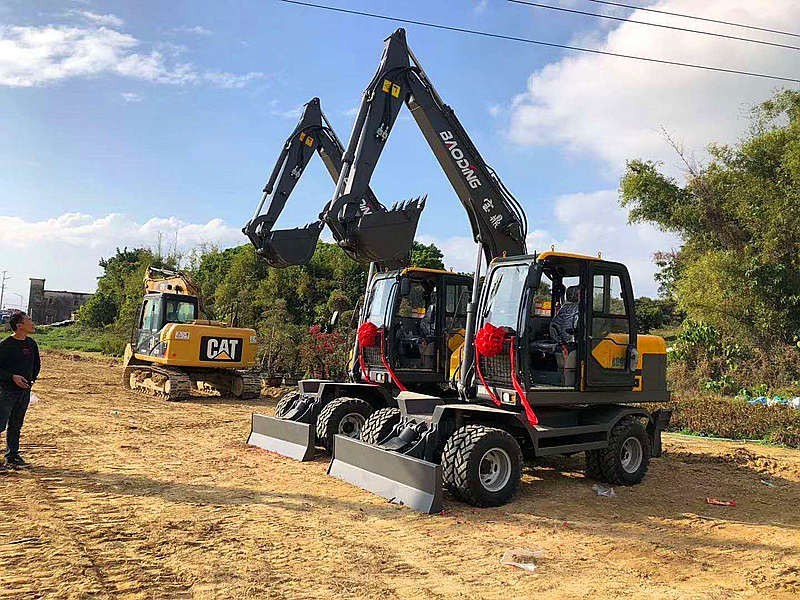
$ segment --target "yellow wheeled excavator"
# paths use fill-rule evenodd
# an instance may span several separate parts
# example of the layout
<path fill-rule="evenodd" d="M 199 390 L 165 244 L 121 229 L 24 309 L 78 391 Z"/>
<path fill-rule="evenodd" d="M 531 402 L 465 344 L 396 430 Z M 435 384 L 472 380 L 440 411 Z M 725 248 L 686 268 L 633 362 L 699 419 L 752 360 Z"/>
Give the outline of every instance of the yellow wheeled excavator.
<path fill-rule="evenodd" d="M 464 207 L 471 222 L 477 253 L 470 300 L 467 306 L 462 348 L 452 353 L 459 357 L 457 396 L 401 391 L 395 399 L 398 406 L 374 412 L 363 424 L 359 438 L 335 434 L 329 474 L 414 509 L 431 513 L 441 511 L 443 490 L 474 506 L 497 506 L 510 501 L 520 484 L 523 462 L 554 455 L 585 453 L 587 476 L 616 485 L 634 485 L 644 478 L 651 458 L 661 454 L 661 432 L 669 423 L 671 412 L 665 409 L 647 411 L 641 403 L 666 403 L 670 397 L 666 382 L 666 344 L 661 337 L 638 334 L 631 280 L 625 265 L 591 256 L 558 252 L 528 253 L 525 242 L 527 225 L 523 209 L 480 155 L 452 109 L 444 103 L 406 41 L 405 31 L 400 28 L 386 40 L 379 68 L 365 91 L 331 205 L 358 206 L 401 108 L 407 106 Z M 380 339 L 398 339 L 390 324 L 381 327 Z M 487 266 L 485 281 L 480 285 L 484 258 Z M 382 236 L 393 235 L 389 227 Z"/>
<path fill-rule="evenodd" d="M 198 288 L 186 273 L 150 267 L 144 277 L 144 296 L 131 337 L 124 354 L 123 386 L 138 392 L 161 396 L 173 402 L 189 398 L 192 388 L 216 390 L 222 394 L 230 394 L 242 398 L 257 398 L 260 394 L 260 378 L 251 370 L 255 363 L 257 354 L 257 338 L 254 329 L 233 327 L 223 322 L 201 319 Z"/>

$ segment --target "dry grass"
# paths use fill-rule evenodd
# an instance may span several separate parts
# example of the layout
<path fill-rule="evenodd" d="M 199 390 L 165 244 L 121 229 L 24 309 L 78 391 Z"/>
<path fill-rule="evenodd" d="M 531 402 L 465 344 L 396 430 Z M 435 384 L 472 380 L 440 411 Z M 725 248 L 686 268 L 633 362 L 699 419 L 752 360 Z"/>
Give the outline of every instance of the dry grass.
<path fill-rule="evenodd" d="M 666 456 L 654 461 L 642 485 L 616 489 L 616 498 L 598 498 L 583 475 L 580 455 L 526 469 L 519 494 L 510 505 L 495 509 L 475 510 L 448 497 L 443 515 L 420 515 L 327 476 L 325 458 L 302 464 L 245 446 L 251 411 L 272 412 L 275 400 L 247 401 L 201 398 L 178 404 L 134 395 L 118 386 L 122 368 L 112 360 L 47 352 L 38 391 L 43 402 L 32 408 L 23 433 L 23 451 L 33 467 L 0 479 L 0 597 L 149 599 L 196 598 L 372 598 L 379 599 L 508 598 L 797 598 L 800 593 L 799 550 L 800 452 L 780 448 L 666 436 Z M 498 563 L 504 551 L 516 548 L 545 551 L 533 575 Z M 736 508 L 706 505 L 706 496 L 737 499 Z"/>

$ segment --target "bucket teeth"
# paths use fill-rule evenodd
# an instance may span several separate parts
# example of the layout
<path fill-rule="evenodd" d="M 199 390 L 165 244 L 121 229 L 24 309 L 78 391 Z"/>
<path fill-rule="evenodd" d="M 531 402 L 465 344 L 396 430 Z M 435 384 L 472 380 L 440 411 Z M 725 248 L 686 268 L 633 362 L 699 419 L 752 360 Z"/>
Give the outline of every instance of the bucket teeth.
<path fill-rule="evenodd" d="M 408 263 L 419 219 L 425 204 L 425 196 L 395 203 L 386 211 L 363 214 L 349 222 L 340 222 L 342 232 L 337 237 L 337 242 L 354 258 L 362 262 L 372 262 L 401 265 Z M 336 235 L 336 227 L 331 227 Z"/>

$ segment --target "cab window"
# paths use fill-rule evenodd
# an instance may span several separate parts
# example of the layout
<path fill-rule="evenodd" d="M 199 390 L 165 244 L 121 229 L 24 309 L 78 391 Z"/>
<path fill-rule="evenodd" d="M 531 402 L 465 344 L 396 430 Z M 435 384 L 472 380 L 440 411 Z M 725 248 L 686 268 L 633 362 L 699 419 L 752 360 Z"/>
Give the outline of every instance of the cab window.
<path fill-rule="evenodd" d="M 401 298 L 398 313 L 400 317 L 420 319 L 424 317 L 428 308 L 429 294 L 422 282 L 418 281 L 414 281 L 409 294 Z"/>
<path fill-rule="evenodd" d="M 621 277 L 615 274 L 595 274 L 593 278 L 592 293 L 592 326 L 591 330 L 592 349 L 605 340 L 607 344 L 612 343 L 619 348 L 627 347 L 630 330 L 629 326 L 628 309 L 626 305 Z M 616 369 L 625 369 L 624 355 L 620 350 L 620 358 L 605 368 Z"/>
<path fill-rule="evenodd" d="M 446 286 L 446 312 L 447 320 L 446 325 L 451 329 L 460 329 L 466 327 L 466 320 L 467 306 L 469 302 L 471 293 L 468 285 L 451 285 Z"/>
<path fill-rule="evenodd" d="M 159 304 L 156 299 L 146 299 L 144 303 L 140 328 L 144 330 L 153 331 L 158 329 L 159 316 L 158 312 Z"/>
<path fill-rule="evenodd" d="M 165 322 L 170 323 L 190 323 L 196 319 L 195 304 L 191 302 L 170 299 L 166 301 Z"/>

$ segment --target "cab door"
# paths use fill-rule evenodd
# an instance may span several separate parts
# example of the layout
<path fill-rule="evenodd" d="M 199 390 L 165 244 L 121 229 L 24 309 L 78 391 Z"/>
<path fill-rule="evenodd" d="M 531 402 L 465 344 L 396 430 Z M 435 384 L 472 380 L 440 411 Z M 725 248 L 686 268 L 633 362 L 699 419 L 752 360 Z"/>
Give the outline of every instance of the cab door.
<path fill-rule="evenodd" d="M 464 339 L 467 316 L 467 307 L 471 298 L 471 285 L 462 279 L 450 278 L 445 278 L 443 305 L 442 318 L 440 329 L 442 333 L 440 345 L 440 363 L 444 372 L 449 372 L 452 353 L 462 345 Z"/>
<path fill-rule="evenodd" d="M 136 344 L 135 353 L 146 355 L 151 355 L 159 344 L 161 324 L 162 320 L 161 315 L 162 304 L 160 296 L 156 295 L 145 296 L 142 306 L 137 327 Z"/>
<path fill-rule="evenodd" d="M 633 389 L 636 365 L 633 359 L 636 346 L 636 333 L 634 319 L 633 293 L 628 274 L 624 266 L 598 262 L 589 266 L 589 279 L 590 293 L 587 300 L 586 349 L 586 388 L 606 388 Z"/>

